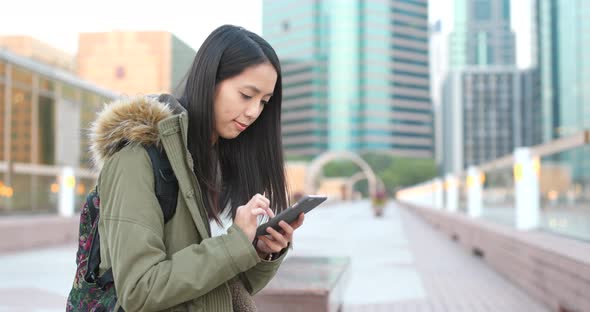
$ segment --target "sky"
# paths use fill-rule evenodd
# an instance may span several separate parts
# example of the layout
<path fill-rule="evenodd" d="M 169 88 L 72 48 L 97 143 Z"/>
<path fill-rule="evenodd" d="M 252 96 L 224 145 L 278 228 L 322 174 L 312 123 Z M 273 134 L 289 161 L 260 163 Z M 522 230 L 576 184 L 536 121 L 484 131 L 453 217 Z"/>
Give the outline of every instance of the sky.
<path fill-rule="evenodd" d="M 197 50 L 208 34 L 216 28 L 224 24 L 238 25 L 261 35 L 262 29 L 262 0 L 167 0 L 163 1 L 146 0 L 142 1 L 132 0 L 105 0 L 101 1 L 67 0 L 16 0 L 2 5 L 6 9 L 0 20 L 0 35 L 29 35 L 58 48 L 72 54 L 76 53 L 78 32 L 100 32 L 118 30 L 147 30 L 170 31 Z M 531 0 L 512 0 L 512 27 L 517 35 L 517 63 L 522 69 L 531 65 L 531 38 L 530 34 Z M 441 19 L 448 25 L 452 25 L 452 0 L 429 0 L 430 21 Z"/>
<path fill-rule="evenodd" d="M 262 29 L 262 0 L 161 0 L 157 1 L 149 0 L 140 1 L 134 0 L 108 0 L 96 1 L 74 0 L 15 0 L 3 4 L 3 13 L 0 19 L 0 35 L 29 35 L 73 55 L 77 50 L 78 32 L 101 32 L 119 30 L 147 30 L 170 31 L 197 50 L 208 34 L 222 24 L 234 24 L 260 34 Z"/>

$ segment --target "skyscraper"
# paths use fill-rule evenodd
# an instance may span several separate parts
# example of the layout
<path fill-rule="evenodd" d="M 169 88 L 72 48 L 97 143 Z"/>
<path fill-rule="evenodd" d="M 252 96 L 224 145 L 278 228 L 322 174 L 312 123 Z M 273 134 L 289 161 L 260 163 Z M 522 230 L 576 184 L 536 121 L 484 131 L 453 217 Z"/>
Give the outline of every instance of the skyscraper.
<path fill-rule="evenodd" d="M 437 167 L 441 168 L 443 161 L 443 125 L 442 106 L 443 100 L 442 96 L 443 92 L 443 86 L 449 70 L 449 34 L 446 25 L 442 20 L 438 20 L 430 26 L 429 42 L 430 54 L 430 86 L 431 98 L 433 106 L 434 120 L 435 158 Z"/>
<path fill-rule="evenodd" d="M 540 72 L 541 82 L 541 94 L 545 126 L 544 133 L 544 140 L 548 141 L 556 138 L 573 134 L 583 129 L 590 128 L 590 66 L 590 36 L 590 2 L 583 0 L 537 0 L 538 54 L 537 60 Z"/>
<path fill-rule="evenodd" d="M 418 157 L 432 157 L 433 144 L 432 133 L 433 118 L 429 90 L 427 8 L 427 0 L 403 1 L 399 0 L 377 1 L 294 0 L 277 2 L 266 0 L 263 5 L 263 36 L 272 44 L 281 60 L 284 92 L 283 117 L 283 141 L 288 154 L 314 155 L 327 150 L 335 151 L 342 150 L 351 151 L 382 150 L 391 151 L 398 155 Z"/>
<path fill-rule="evenodd" d="M 530 146 L 538 143 L 540 131 L 540 124 L 537 119 L 540 115 L 540 104 L 533 87 L 536 80 L 536 70 L 532 69 L 524 71 L 511 67 L 504 66 L 485 69 L 471 67 L 451 72 L 445 83 L 443 118 L 445 124 L 443 128 L 444 146 L 444 167 L 446 172 L 456 172 L 473 165 L 481 164 L 512 153 L 515 147 L 522 146 Z"/>
<path fill-rule="evenodd" d="M 451 36 L 451 66 L 456 69 L 468 66 L 514 65 L 516 61 L 515 36 L 510 27 L 510 0 L 454 0 L 454 30 Z"/>
<path fill-rule="evenodd" d="M 574 134 L 590 127 L 590 91 L 588 87 L 590 83 L 590 36 L 590 2 L 583 0 L 537 0 L 537 62 L 540 74 L 540 85 L 544 127 L 542 140 L 547 141 Z M 557 156 L 555 160 L 559 158 L 573 166 L 572 172 L 575 179 L 587 177 L 590 170 L 590 158 L 580 149 L 573 152 Z"/>
<path fill-rule="evenodd" d="M 477 165 L 497 158 L 512 153 L 515 147 L 534 145 L 540 143 L 540 102 L 536 93 L 538 92 L 537 73 L 536 69 L 518 70 L 516 64 L 515 36 L 510 27 L 510 0 L 454 0 L 455 22 L 450 45 L 451 72 L 444 84 L 443 109 L 443 145 L 445 149 L 443 156 L 443 171 L 447 173 L 463 171 L 468 166 Z"/>

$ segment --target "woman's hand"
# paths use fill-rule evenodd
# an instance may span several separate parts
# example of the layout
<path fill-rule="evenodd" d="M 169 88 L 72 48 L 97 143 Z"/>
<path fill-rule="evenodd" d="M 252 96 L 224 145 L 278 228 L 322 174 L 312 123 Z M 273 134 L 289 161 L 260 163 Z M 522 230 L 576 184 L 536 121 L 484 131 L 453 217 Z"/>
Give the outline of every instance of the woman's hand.
<path fill-rule="evenodd" d="M 258 236 L 258 240 L 256 245 L 256 249 L 261 259 L 265 259 L 269 257 L 267 256 L 272 253 L 277 253 L 288 246 L 292 242 L 293 236 L 294 231 L 302 225 L 304 220 L 304 213 L 301 213 L 296 221 L 290 224 L 284 221 L 280 221 L 279 225 L 282 229 L 280 232 L 269 226 L 266 230 L 270 235 Z"/>
<path fill-rule="evenodd" d="M 256 231 L 258 224 L 258 216 L 263 215 L 267 215 L 271 218 L 274 217 L 273 211 L 269 208 L 270 202 L 267 198 L 260 194 L 255 194 L 248 203 L 244 205 L 237 208 L 234 222 L 247 236 L 251 243 L 254 239 Z"/>

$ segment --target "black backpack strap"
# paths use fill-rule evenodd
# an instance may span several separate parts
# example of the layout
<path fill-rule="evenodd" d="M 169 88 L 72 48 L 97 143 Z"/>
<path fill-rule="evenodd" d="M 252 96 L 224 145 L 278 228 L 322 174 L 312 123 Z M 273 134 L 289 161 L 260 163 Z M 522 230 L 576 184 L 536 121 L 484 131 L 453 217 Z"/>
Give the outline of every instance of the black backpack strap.
<path fill-rule="evenodd" d="M 164 223 L 166 223 L 174 216 L 176 209 L 179 186 L 170 163 L 164 151 L 159 149 L 153 145 L 145 146 L 151 161 L 154 175 L 155 192 L 164 217 Z M 94 235 L 90 253 L 88 259 L 88 269 L 85 276 L 87 282 L 94 282 L 103 289 L 110 284 L 114 282 L 112 268 L 110 268 L 103 274 L 99 277 L 100 251 L 100 236 L 97 225 L 93 230 Z M 92 222 L 98 217 L 98 210 L 94 205 L 89 195 L 87 202 Z"/>
<path fill-rule="evenodd" d="M 154 174 L 155 192 L 164 216 L 164 223 L 166 223 L 174 216 L 176 209 L 179 185 L 170 163 L 163 149 L 159 149 L 154 145 L 145 146 L 152 163 L 152 167 Z"/>

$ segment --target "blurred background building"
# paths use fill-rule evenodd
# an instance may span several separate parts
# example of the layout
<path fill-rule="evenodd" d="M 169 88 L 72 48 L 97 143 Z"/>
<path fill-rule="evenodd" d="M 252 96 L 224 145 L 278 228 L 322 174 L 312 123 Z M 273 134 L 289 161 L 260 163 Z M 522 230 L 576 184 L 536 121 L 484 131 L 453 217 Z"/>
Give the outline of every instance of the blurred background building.
<path fill-rule="evenodd" d="M 141 32 L 121 31 L 114 32 L 94 33 L 81 33 L 79 37 L 79 45 L 77 61 L 78 75 L 82 78 L 93 82 L 106 88 L 120 92 L 127 95 L 133 95 L 149 93 L 171 93 L 178 85 L 190 67 L 196 51 L 172 33 L 160 31 Z"/>
<path fill-rule="evenodd" d="M 60 50 L 50 45 L 29 36 L 24 36 L 12 35 L 10 36 L 0 36 L 0 49 L 5 49 L 11 52 L 40 62 L 48 65 L 53 66 L 72 73 L 76 72 L 76 56 Z"/>
<path fill-rule="evenodd" d="M 542 103 L 544 128 L 543 133 L 544 142 L 576 133 L 590 127 L 590 61 L 588 57 L 590 50 L 590 38 L 588 34 L 590 30 L 590 2 L 582 0 L 537 0 L 537 45 L 538 56 L 537 61 L 540 73 L 540 95 Z M 575 179 L 589 179 L 590 167 L 590 157 L 579 150 L 561 155 L 555 161 L 561 160 L 573 165 L 572 173 Z"/>
<path fill-rule="evenodd" d="M 93 180 L 93 175 L 85 171 L 89 166 L 88 143 L 85 132 L 100 105 L 116 97 L 116 93 L 79 78 L 72 73 L 13 53 L 3 49 L 0 53 L 0 122 L 2 134 L 0 138 L 0 213 L 10 211 L 19 213 L 56 211 L 57 177 L 61 166 L 70 166 L 78 169 L 81 179 L 77 189 L 83 197 Z"/>
<path fill-rule="evenodd" d="M 283 134 L 285 150 L 288 155 L 316 155 L 324 151 L 356 151 L 379 150 L 391 152 L 396 155 L 424 158 L 432 158 L 434 149 L 432 105 L 430 99 L 430 91 L 428 43 L 427 1 L 318 1 L 307 0 L 303 1 L 263 1 L 263 35 L 275 48 L 282 63 L 284 96 Z"/>
<path fill-rule="evenodd" d="M 535 69 L 521 70 L 516 67 L 516 54 L 515 35 L 511 28 L 511 9 L 509 0 L 455 0 L 454 5 L 454 29 L 450 36 L 450 70 L 443 85 L 442 132 L 442 146 L 444 146 L 442 169 L 444 173 L 459 172 L 470 166 L 484 163 L 512 153 L 515 147 L 530 146 L 541 142 L 542 119 L 538 87 L 537 73 Z"/>

